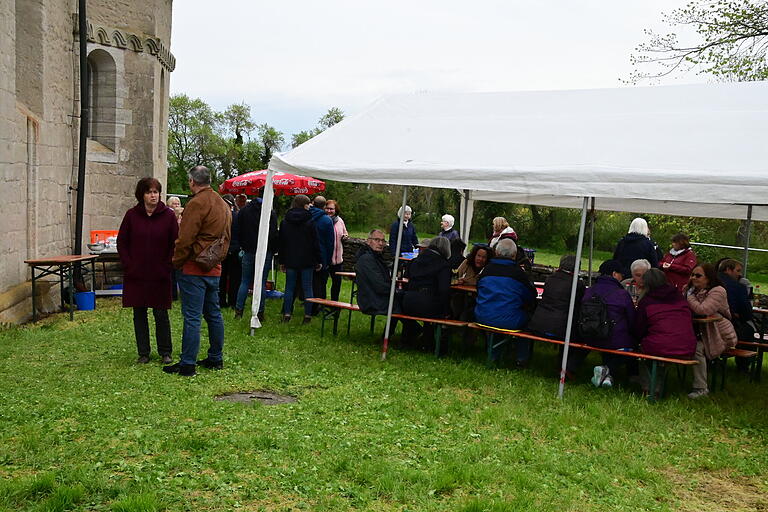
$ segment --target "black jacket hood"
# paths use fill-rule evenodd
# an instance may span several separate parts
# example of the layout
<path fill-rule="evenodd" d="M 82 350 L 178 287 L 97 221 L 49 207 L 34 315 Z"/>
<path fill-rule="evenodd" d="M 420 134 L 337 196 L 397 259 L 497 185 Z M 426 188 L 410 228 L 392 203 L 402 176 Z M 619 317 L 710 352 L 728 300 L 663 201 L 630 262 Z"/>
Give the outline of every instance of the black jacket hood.
<path fill-rule="evenodd" d="M 287 211 L 284 218 L 286 222 L 293 224 L 302 224 L 311 220 L 312 217 L 309 211 L 303 208 L 292 208 Z"/>

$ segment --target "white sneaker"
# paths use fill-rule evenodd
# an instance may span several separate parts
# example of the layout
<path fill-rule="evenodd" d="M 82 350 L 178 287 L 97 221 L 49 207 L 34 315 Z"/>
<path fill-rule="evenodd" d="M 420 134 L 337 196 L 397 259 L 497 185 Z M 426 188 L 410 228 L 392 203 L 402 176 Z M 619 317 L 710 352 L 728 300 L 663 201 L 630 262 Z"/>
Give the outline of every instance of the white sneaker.
<path fill-rule="evenodd" d="M 602 383 L 602 387 L 607 388 L 612 388 L 612 377 L 609 375 L 607 375 L 603 381 Z"/>
<path fill-rule="evenodd" d="M 687 395 L 689 399 L 697 399 L 704 396 L 708 395 L 709 391 L 707 388 L 701 388 L 699 389 L 695 389 Z"/>
<path fill-rule="evenodd" d="M 609 375 L 609 371 L 607 366 L 595 366 L 593 370 L 593 376 L 591 379 L 592 384 L 596 387 L 601 387 L 608 376 Z"/>

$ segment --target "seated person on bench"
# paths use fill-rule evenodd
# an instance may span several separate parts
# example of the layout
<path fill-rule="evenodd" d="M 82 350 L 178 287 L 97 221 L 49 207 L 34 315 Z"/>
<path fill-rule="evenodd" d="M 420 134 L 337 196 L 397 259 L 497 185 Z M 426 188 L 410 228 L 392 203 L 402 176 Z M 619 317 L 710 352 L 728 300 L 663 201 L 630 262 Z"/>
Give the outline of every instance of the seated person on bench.
<path fill-rule="evenodd" d="M 576 258 L 573 254 L 562 256 L 559 266 L 546 281 L 542 297 L 530 322 L 527 329 L 535 334 L 561 340 L 565 339 L 573 276 Z M 578 313 L 585 290 L 585 286 L 582 280 L 577 281 L 576 300 L 573 313 L 574 319 L 578 319 Z M 573 334 L 577 333 L 575 320 L 572 329 Z M 576 336 L 570 337 L 573 341 Z"/>
<path fill-rule="evenodd" d="M 357 254 L 355 267 L 356 275 L 356 281 L 358 289 L 357 300 L 361 312 L 370 315 L 387 315 L 391 283 L 391 271 L 384 261 L 382 256 L 386 243 L 383 231 L 374 228 L 369 234 L 365 245 L 360 248 Z"/>
<path fill-rule="evenodd" d="M 403 296 L 402 310 L 404 314 L 427 318 L 447 318 L 449 311 L 449 302 L 452 271 L 448 258 L 450 257 L 450 243 L 448 238 L 439 236 L 432 239 L 427 248 L 420 251 L 418 256 L 409 263 L 406 272 L 408 278 L 407 289 Z M 424 337 L 427 341 L 431 341 L 434 326 L 425 322 Z M 409 328 L 409 333 L 404 333 L 404 338 L 413 338 Z"/>
<path fill-rule="evenodd" d="M 635 320 L 635 308 L 630 294 L 621 284 L 623 266 L 616 260 L 607 260 L 598 267 L 600 275 L 592 286 L 587 289 L 581 302 L 582 311 L 579 324 L 580 336 L 583 343 L 597 347 L 622 351 L 633 351 L 636 344 L 632 331 Z M 602 353 L 603 364 L 594 367 L 591 382 L 597 387 L 612 387 L 618 368 L 632 360 L 621 355 Z M 574 374 L 590 351 L 583 349 L 574 349 L 569 352 L 567 369 L 569 373 Z M 609 324 L 604 327 L 598 324 L 601 307 Z"/>
<path fill-rule="evenodd" d="M 694 268 L 691 274 L 689 284 L 686 291 L 686 296 L 689 307 L 695 315 L 705 316 L 720 315 L 719 321 L 700 325 L 701 340 L 696 343 L 695 359 L 700 363 L 693 367 L 693 390 L 688 396 L 695 399 L 708 394 L 707 377 L 707 361 L 717 358 L 728 348 L 736 347 L 737 336 L 730 319 L 730 313 L 726 289 L 722 285 L 712 264 L 706 263 Z"/>
<path fill-rule="evenodd" d="M 525 273 L 515 261 L 517 254 L 517 245 L 511 239 L 502 239 L 496 244 L 494 256 L 480 274 L 477 286 L 478 293 L 475 314 L 476 321 L 483 325 L 504 329 L 517 330 L 524 328 L 529 321 L 530 312 L 535 303 L 537 292 Z M 527 367 L 532 351 L 532 343 L 527 340 L 517 340 L 516 365 L 521 368 Z"/>
<path fill-rule="evenodd" d="M 668 283 L 663 272 L 658 269 L 650 269 L 643 276 L 646 293 L 638 304 L 635 326 L 635 335 L 639 342 L 641 352 L 651 355 L 675 358 L 692 358 L 696 350 L 697 340 L 694 333 L 692 315 L 687 301 L 674 286 Z M 642 364 L 641 383 L 644 391 L 648 392 L 649 380 L 647 366 Z M 663 378 L 657 382 L 663 382 Z"/>

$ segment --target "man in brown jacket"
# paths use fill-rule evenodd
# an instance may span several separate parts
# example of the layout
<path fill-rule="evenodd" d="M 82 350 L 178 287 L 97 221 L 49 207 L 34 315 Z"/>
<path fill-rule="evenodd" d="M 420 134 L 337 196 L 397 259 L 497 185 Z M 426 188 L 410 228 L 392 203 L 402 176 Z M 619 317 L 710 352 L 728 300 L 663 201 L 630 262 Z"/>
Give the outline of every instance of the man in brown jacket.
<path fill-rule="evenodd" d="M 223 369 L 224 325 L 218 302 L 220 264 L 206 272 L 194 261 L 200 252 L 222 237 L 228 247 L 231 234 L 231 216 L 229 208 L 222 198 L 210 186 L 210 172 L 205 166 L 195 166 L 188 172 L 190 188 L 194 196 L 187 204 L 179 229 L 179 237 L 176 241 L 172 264 L 180 272 L 178 283 L 181 294 L 183 322 L 182 349 L 180 362 L 163 368 L 166 373 L 177 373 L 183 376 L 195 376 L 196 364 L 211 369 Z M 197 362 L 200 343 L 201 316 L 205 317 L 208 329 L 210 347 L 206 359 Z"/>

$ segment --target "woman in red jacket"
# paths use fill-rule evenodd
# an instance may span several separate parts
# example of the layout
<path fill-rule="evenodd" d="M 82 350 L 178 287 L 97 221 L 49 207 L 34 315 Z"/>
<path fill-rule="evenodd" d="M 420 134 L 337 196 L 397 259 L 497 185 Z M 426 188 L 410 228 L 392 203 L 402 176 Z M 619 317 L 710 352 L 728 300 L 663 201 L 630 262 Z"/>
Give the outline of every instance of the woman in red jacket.
<path fill-rule="evenodd" d="M 688 236 L 681 232 L 673 236 L 671 240 L 672 248 L 662 258 L 660 265 L 669 283 L 683 293 L 689 281 L 690 275 L 697 263 L 697 257 L 690 247 Z"/>
<path fill-rule="evenodd" d="M 662 270 L 651 268 L 643 276 L 646 293 L 638 304 L 635 326 L 635 333 L 640 345 L 641 352 L 651 355 L 678 358 L 692 358 L 696 350 L 697 341 L 693 328 L 692 314 L 687 301 L 673 286 L 668 284 Z M 644 391 L 648 391 L 648 374 L 646 365 L 642 365 L 641 380 Z M 664 382 L 662 377 L 657 383 Z"/>
<path fill-rule="evenodd" d="M 148 316 L 148 307 L 153 309 L 157 347 L 164 364 L 170 364 L 172 348 L 168 311 L 171 307 L 171 287 L 172 259 L 175 241 L 178 235 L 178 225 L 174 211 L 160 201 L 161 185 L 157 179 L 148 177 L 140 179 L 134 191 L 138 204 L 126 212 L 118 233 L 117 246 L 124 274 L 123 287 L 123 307 L 132 307 L 134 328 L 139 357 L 137 363 L 149 363 L 150 347 Z"/>

